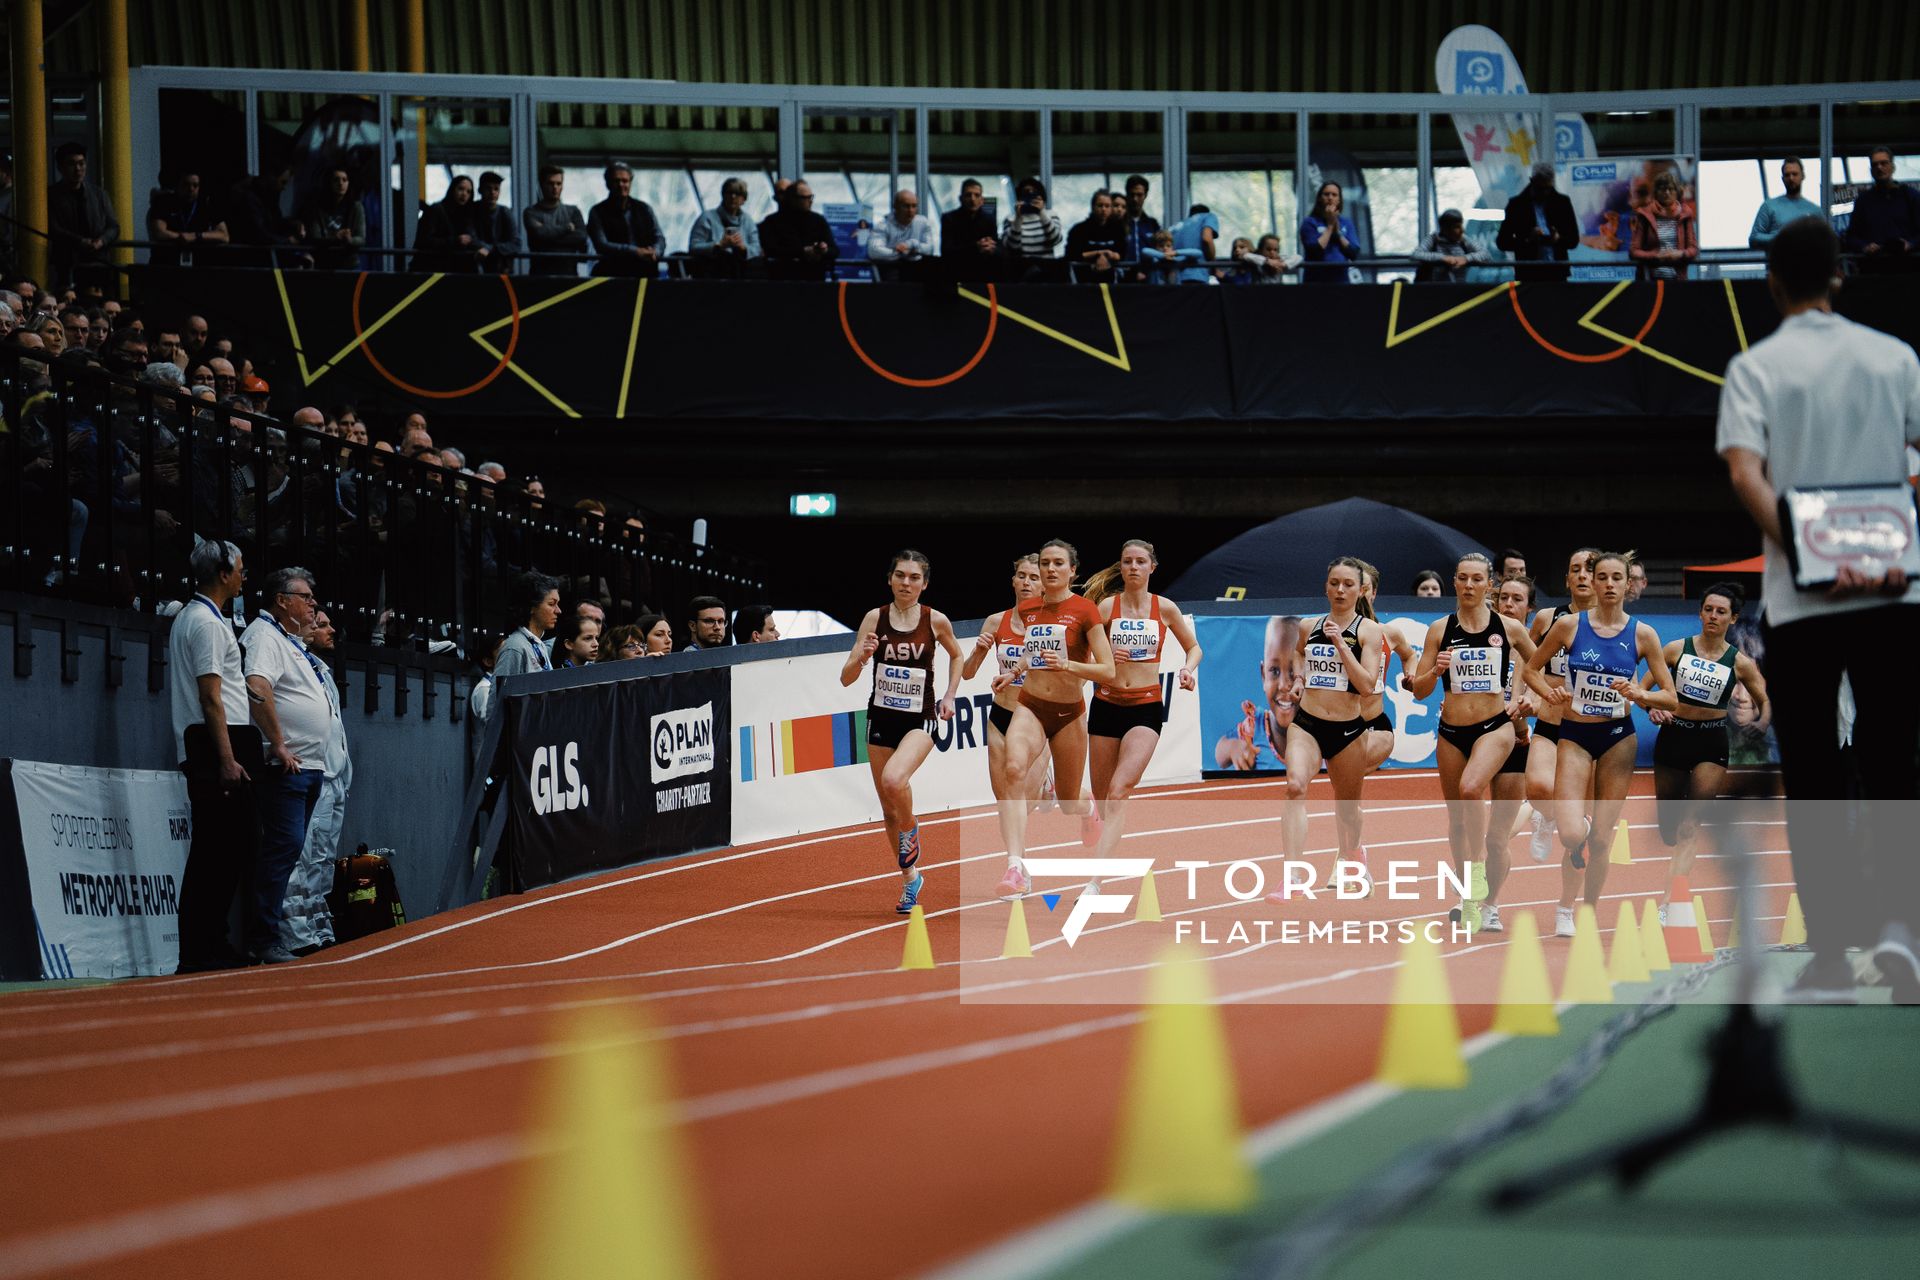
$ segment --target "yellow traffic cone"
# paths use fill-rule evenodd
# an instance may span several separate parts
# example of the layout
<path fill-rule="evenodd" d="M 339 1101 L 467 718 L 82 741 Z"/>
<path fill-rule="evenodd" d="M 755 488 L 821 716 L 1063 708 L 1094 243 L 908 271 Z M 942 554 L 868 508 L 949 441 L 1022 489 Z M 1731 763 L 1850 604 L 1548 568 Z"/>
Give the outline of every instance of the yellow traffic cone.
<path fill-rule="evenodd" d="M 1614 1001 L 1593 907 L 1581 902 L 1576 913 L 1576 927 L 1562 981 L 1561 1001 L 1570 1004 L 1609 1004 Z"/>
<path fill-rule="evenodd" d="M 1631 902 L 1623 901 L 1619 906 L 1609 962 L 1608 975 L 1613 984 L 1650 982 L 1651 976 L 1639 938 L 1639 932 Z"/>
<path fill-rule="evenodd" d="M 1024 907 L 1025 899 L 1017 896 L 1012 902 L 1003 945 L 1002 958 L 1031 958 L 1033 954 Z"/>
<path fill-rule="evenodd" d="M 1661 925 L 1656 903 L 1650 898 L 1645 900 L 1640 932 L 1649 970 L 1653 973 L 1670 972 L 1672 965 L 1665 946 L 1664 931 Z"/>
<path fill-rule="evenodd" d="M 1158 902 L 1155 875 L 1150 869 L 1142 878 L 1142 882 L 1136 905 L 1136 909 L 1134 918 L 1136 922 L 1158 922 L 1162 920 L 1161 908 Z"/>
<path fill-rule="evenodd" d="M 1741 944 L 1741 938 L 1738 905 L 1736 901 L 1736 908 L 1729 926 L 1726 947 L 1731 950 L 1738 950 Z"/>
<path fill-rule="evenodd" d="M 1400 965 L 1388 1014 L 1377 1080 L 1406 1088 L 1462 1088 L 1467 1082 L 1467 1068 L 1461 1053 L 1459 1031 L 1443 960 L 1437 946 L 1423 929 L 1415 931 L 1401 949 Z"/>
<path fill-rule="evenodd" d="M 1516 1036 L 1553 1036 L 1560 1030 L 1552 994 L 1550 979 L 1537 926 L 1530 911 L 1520 910 L 1511 916 L 1509 947 L 1501 978 L 1497 1007 L 1492 1026 L 1494 1031 Z"/>
<path fill-rule="evenodd" d="M 1701 962 L 1710 961 L 1715 957 L 1715 949 L 1707 912 L 1702 898 L 1698 895 L 1692 895 L 1691 903 L 1697 927 L 1699 945 L 1702 952 Z"/>
<path fill-rule="evenodd" d="M 523 1187 L 503 1217 L 511 1233 L 501 1253 L 499 1275 L 508 1280 L 538 1280 L 553 1276 L 614 1276 L 664 1279 L 709 1276 L 685 1141 L 675 1116 L 669 1066 L 644 1017 L 604 1008 L 581 1011 L 566 1024 L 564 1035 L 572 1050 L 551 1060 L 544 1070 L 530 1142 L 539 1153 L 524 1166 Z"/>
<path fill-rule="evenodd" d="M 1135 1037 L 1116 1153 L 1112 1195 L 1125 1203 L 1154 1211 L 1233 1212 L 1252 1202 L 1257 1182 L 1242 1149 L 1237 1089 L 1224 1027 L 1204 963 L 1178 948 L 1168 947 L 1150 973 L 1144 1021 Z"/>
<path fill-rule="evenodd" d="M 1628 824 L 1622 817 L 1618 822 L 1609 855 L 1609 863 L 1615 865 L 1631 865 L 1633 861 L 1631 853 Z"/>
<path fill-rule="evenodd" d="M 1468 899 L 1475 903 L 1485 901 L 1489 892 L 1485 872 L 1485 863 L 1481 861 L 1472 861 L 1467 864 L 1468 874 Z"/>
<path fill-rule="evenodd" d="M 900 970 L 930 970 L 935 967 L 932 955 L 929 935 L 922 906 L 915 904 L 910 911 Z"/>
<path fill-rule="evenodd" d="M 1796 890 L 1790 894 L 1780 939 L 1780 945 L 1802 946 L 1807 944 L 1808 938 L 1803 911 Z"/>

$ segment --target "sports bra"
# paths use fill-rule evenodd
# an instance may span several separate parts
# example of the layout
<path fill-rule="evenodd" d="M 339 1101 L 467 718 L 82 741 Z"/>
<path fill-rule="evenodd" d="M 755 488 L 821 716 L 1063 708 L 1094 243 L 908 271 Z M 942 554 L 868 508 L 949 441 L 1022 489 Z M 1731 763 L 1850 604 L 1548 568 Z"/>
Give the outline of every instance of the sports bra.
<path fill-rule="evenodd" d="M 1333 692 L 1352 692 L 1351 685 L 1345 664 L 1339 655 L 1336 646 L 1324 638 L 1323 629 L 1329 615 L 1321 615 L 1307 633 L 1310 638 L 1305 646 L 1306 664 L 1305 689 Z M 1360 617 L 1358 613 L 1342 632 L 1342 637 L 1356 658 L 1363 656 L 1358 631 Z"/>
<path fill-rule="evenodd" d="M 1512 654 L 1500 616 L 1490 610 L 1488 625 L 1484 630 L 1468 631 L 1461 622 L 1457 612 L 1448 615 L 1441 642 L 1442 649 L 1452 653 L 1450 669 L 1440 676 L 1443 689 L 1460 694 L 1504 694 L 1509 682 Z"/>
<path fill-rule="evenodd" d="M 1728 707 L 1735 678 L 1738 648 L 1729 644 L 1720 659 L 1708 659 L 1698 654 L 1694 647 L 1694 637 L 1687 637 L 1673 671 L 1678 701 L 1684 705 L 1713 710 L 1724 710 Z"/>

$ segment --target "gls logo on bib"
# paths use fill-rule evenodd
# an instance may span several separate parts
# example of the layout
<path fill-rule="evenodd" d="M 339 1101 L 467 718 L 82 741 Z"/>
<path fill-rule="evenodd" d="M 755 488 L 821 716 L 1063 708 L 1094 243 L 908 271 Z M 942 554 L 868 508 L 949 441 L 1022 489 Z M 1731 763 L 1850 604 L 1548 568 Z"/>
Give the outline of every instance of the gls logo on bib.
<path fill-rule="evenodd" d="M 588 803 L 588 793 L 578 774 L 578 743 L 570 742 L 563 747 L 538 747 L 533 754 L 529 778 L 529 786 L 534 811 L 539 815 L 585 807 Z"/>
<path fill-rule="evenodd" d="M 711 701 L 698 707 L 665 712 L 654 716 L 651 722 L 651 776 L 654 784 L 689 774 L 707 772 L 713 768 L 714 758 L 712 705 Z"/>

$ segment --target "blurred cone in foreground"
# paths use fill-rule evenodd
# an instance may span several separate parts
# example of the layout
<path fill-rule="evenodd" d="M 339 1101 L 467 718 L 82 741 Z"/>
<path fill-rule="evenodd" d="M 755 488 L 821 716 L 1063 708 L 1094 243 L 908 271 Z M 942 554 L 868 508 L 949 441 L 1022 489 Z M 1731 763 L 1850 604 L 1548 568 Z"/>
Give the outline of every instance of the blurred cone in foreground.
<path fill-rule="evenodd" d="M 1538 936 L 1538 927 L 1530 911 L 1519 910 L 1510 917 L 1508 954 L 1503 969 L 1496 1012 L 1492 1025 L 1494 1031 L 1516 1036 L 1550 1036 L 1558 1034 L 1559 1028 L 1544 951 Z"/>
<path fill-rule="evenodd" d="M 1704 915 L 1700 908 L 1698 899 L 1693 896 L 1685 876 L 1676 874 L 1670 881 L 1664 938 L 1670 963 L 1702 963 L 1712 958 L 1712 936 L 1706 933 Z"/>
<path fill-rule="evenodd" d="M 1033 954 L 1025 913 L 1025 898 L 1017 897 L 1012 900 L 1001 958 L 1031 958 Z"/>
<path fill-rule="evenodd" d="M 684 1136 L 678 1125 L 666 1057 L 644 1017 L 604 1008 L 583 1011 L 563 1024 L 563 1038 L 571 1050 L 549 1061 L 541 1075 L 530 1138 L 543 1152 L 526 1162 L 524 1183 L 506 1215 L 512 1235 L 498 1273 L 505 1280 L 537 1280 L 557 1276 L 613 1276 L 665 1280 L 709 1276 Z"/>
<path fill-rule="evenodd" d="M 1639 931 L 1631 901 L 1622 901 L 1619 906 L 1609 961 L 1608 975 L 1613 984 L 1650 982 L 1651 976 L 1639 938 Z"/>
<path fill-rule="evenodd" d="M 1461 1053 L 1458 1025 L 1440 949 L 1423 929 L 1416 929 L 1401 949 L 1399 970 L 1389 1006 L 1377 1080 L 1405 1088 L 1461 1089 L 1467 1082 L 1467 1068 Z"/>
<path fill-rule="evenodd" d="M 1590 904 L 1582 902 L 1576 910 L 1576 927 L 1562 981 L 1561 1001 L 1570 1004 L 1609 1004 L 1614 1001 L 1594 910 Z"/>
<path fill-rule="evenodd" d="M 1163 949 L 1149 976 L 1144 1018 L 1136 1033 L 1119 1131 L 1112 1196 L 1130 1205 L 1162 1212 L 1232 1212 L 1246 1207 L 1254 1197 L 1257 1180 L 1242 1150 L 1237 1090 L 1224 1026 L 1204 963 L 1177 947 Z"/>
<path fill-rule="evenodd" d="M 1808 938 L 1802 907 L 1796 890 L 1790 894 L 1780 938 L 1780 945 L 1793 946 L 1803 946 L 1807 944 Z"/>
<path fill-rule="evenodd" d="M 923 909 L 917 904 L 911 908 L 900 970 L 930 970 L 935 967 L 931 952 L 931 946 Z"/>
<path fill-rule="evenodd" d="M 1158 922 L 1162 920 L 1161 908 L 1158 902 L 1155 875 L 1150 869 L 1142 878 L 1142 883 L 1137 902 L 1134 919 L 1139 922 Z"/>
<path fill-rule="evenodd" d="M 1620 865 L 1631 865 L 1633 861 L 1631 852 L 1628 823 L 1622 817 L 1617 824 L 1609 855 L 1609 864 Z"/>
<path fill-rule="evenodd" d="M 1672 965 L 1665 947 L 1664 930 L 1659 918 L 1658 905 L 1650 898 L 1645 900 L 1641 924 L 1641 937 L 1648 967 L 1651 973 L 1671 971 Z"/>
<path fill-rule="evenodd" d="M 1692 898 L 1692 906 L 1696 924 L 1698 944 L 1702 955 L 1702 961 L 1710 961 L 1715 957 L 1716 951 L 1706 908 L 1702 896 L 1695 894 Z"/>

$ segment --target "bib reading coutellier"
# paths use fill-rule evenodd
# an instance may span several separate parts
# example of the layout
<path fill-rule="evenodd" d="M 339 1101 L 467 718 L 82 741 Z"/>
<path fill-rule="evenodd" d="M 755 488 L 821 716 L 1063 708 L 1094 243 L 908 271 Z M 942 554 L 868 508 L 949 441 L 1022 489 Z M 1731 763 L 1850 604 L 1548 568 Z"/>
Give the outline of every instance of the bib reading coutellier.
<path fill-rule="evenodd" d="M 882 664 L 877 668 L 872 705 L 884 709 L 917 712 L 923 707 L 927 688 L 927 673 L 921 668 Z"/>
<path fill-rule="evenodd" d="M 1615 676 L 1587 671 L 1576 671 L 1573 678 L 1572 697 L 1572 710 L 1581 715 L 1592 717 L 1618 718 L 1627 715 L 1627 702 L 1622 694 L 1610 687 Z"/>
<path fill-rule="evenodd" d="M 1059 623 L 1030 624 L 1026 630 L 1024 650 L 1030 669 L 1037 670 L 1060 667 L 1066 660 L 1066 625 Z"/>

